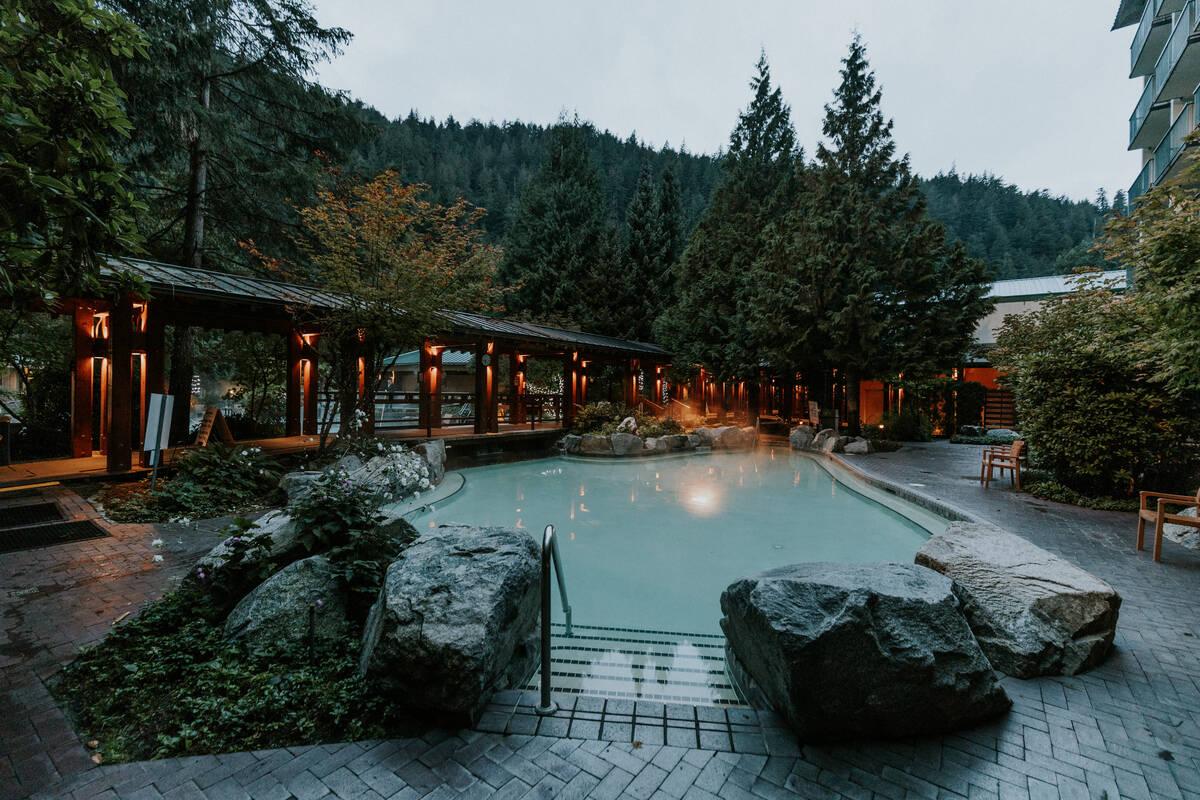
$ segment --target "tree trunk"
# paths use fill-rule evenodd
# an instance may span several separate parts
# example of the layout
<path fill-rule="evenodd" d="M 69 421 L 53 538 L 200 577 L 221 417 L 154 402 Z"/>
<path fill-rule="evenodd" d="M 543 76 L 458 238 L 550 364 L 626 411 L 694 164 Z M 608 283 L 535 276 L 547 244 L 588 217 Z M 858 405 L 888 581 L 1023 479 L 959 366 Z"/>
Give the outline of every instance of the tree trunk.
<path fill-rule="evenodd" d="M 861 435 L 860 401 L 861 387 L 861 377 L 857 370 L 847 370 L 846 375 L 846 399 L 848 432 L 852 435 Z"/>
<path fill-rule="evenodd" d="M 189 173 L 182 258 L 183 264 L 195 268 L 202 268 L 205 228 L 205 206 L 207 183 L 207 153 L 199 122 L 197 122 L 189 148 Z M 171 360 L 170 391 L 174 398 L 172 427 L 179 441 L 187 438 L 189 432 L 191 412 L 191 391 L 194 368 L 192 330 L 187 326 L 176 326 L 172 344 Z M 200 105 L 207 111 L 210 101 L 210 89 L 205 79 L 200 92 Z"/>

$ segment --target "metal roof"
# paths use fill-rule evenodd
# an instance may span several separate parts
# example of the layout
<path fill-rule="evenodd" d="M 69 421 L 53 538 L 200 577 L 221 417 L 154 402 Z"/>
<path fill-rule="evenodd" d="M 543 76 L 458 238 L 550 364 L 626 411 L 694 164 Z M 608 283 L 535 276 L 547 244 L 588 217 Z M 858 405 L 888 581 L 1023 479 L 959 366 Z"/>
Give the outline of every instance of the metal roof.
<path fill-rule="evenodd" d="M 283 305 L 301 305 L 319 308 L 332 308 L 342 303 L 340 295 L 313 287 L 273 280 L 168 264 L 140 259 L 110 257 L 101 268 L 101 278 L 113 278 L 118 272 L 131 273 L 143 279 L 153 291 L 197 297 L 231 297 Z"/>
<path fill-rule="evenodd" d="M 346 302 L 344 295 L 310 286 L 168 264 L 140 259 L 110 257 L 101 268 L 101 277 L 111 279 L 121 272 L 131 273 L 143 279 L 154 293 L 213 299 L 237 300 L 321 309 L 335 308 Z M 447 323 L 447 333 L 500 338 L 558 348 L 572 348 L 592 351 L 596 350 L 669 359 L 669 352 L 658 345 L 589 333 L 459 311 L 443 310 L 442 315 Z"/>
<path fill-rule="evenodd" d="M 1127 288 L 1128 277 L 1125 270 L 1110 270 L 1101 272 L 1013 279 L 997 281 L 992 284 L 987 296 L 998 299 L 1013 298 L 1033 298 L 1064 294 L 1079 290 L 1081 279 L 1096 278 L 1121 290 Z"/>
<path fill-rule="evenodd" d="M 442 368 L 461 367 L 472 365 L 474 357 L 472 352 L 448 349 L 441 352 Z M 419 367 L 420 353 L 417 349 L 404 352 L 385 360 L 384 367 L 406 368 L 410 367 L 415 370 Z"/>
<path fill-rule="evenodd" d="M 1139 22 L 1141 16 L 1144 10 L 1147 0 L 1120 0 L 1112 28 L 1113 31 Z"/>

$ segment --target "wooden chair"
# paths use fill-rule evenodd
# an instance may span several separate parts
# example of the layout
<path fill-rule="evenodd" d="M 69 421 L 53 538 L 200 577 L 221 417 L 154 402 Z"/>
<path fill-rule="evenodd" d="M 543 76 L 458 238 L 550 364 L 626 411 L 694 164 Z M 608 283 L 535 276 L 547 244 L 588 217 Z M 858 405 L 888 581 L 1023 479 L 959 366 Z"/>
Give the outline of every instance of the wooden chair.
<path fill-rule="evenodd" d="M 1025 441 L 1017 439 L 1009 446 L 995 446 L 986 448 L 982 455 L 980 480 L 984 488 L 988 488 L 996 470 L 999 470 L 1000 478 L 1003 478 L 1006 471 L 1010 471 L 1010 480 L 1016 491 L 1021 491 L 1021 463 L 1025 456 Z"/>
<path fill-rule="evenodd" d="M 1180 513 L 1172 513 L 1167 510 L 1169 506 L 1180 506 L 1180 511 L 1190 508 L 1200 508 L 1200 489 L 1195 496 L 1178 495 L 1144 491 L 1140 493 L 1140 503 L 1136 545 L 1137 550 L 1142 551 L 1144 544 L 1146 522 L 1153 522 L 1155 526 L 1154 534 L 1153 561 L 1161 561 L 1161 555 L 1164 527 L 1168 523 L 1177 524 L 1200 529 L 1200 519 L 1196 516 L 1184 516 Z"/>

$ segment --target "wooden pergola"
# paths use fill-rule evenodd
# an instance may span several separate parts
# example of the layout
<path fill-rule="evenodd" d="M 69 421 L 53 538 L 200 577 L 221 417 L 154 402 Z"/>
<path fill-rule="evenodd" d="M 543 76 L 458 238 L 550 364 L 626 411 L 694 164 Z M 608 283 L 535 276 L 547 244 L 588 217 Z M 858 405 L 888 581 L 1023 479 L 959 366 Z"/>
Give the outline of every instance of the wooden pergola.
<path fill-rule="evenodd" d="M 102 284 L 117 290 L 122 272 L 138 277 L 150 289 L 145 299 L 116 290 L 110 298 L 80 297 L 65 300 L 58 309 L 74 317 L 74 356 L 72 368 L 71 427 L 72 455 L 79 458 L 103 452 L 109 472 L 129 471 L 144 439 L 149 394 L 165 392 L 166 332 L 167 325 L 273 334 L 287 338 L 285 436 L 318 434 L 318 372 L 321 339 L 320 312 L 341 304 L 339 296 L 319 288 L 135 259 L 112 259 L 102 270 Z M 458 311 L 445 311 L 443 328 L 421 344 L 419 365 L 420 427 L 440 427 L 442 399 L 441 353 L 449 348 L 474 352 L 475 379 L 473 433 L 484 434 L 499 430 L 499 358 L 508 359 L 508 397 L 511 421 L 525 422 L 525 367 L 531 358 L 555 359 L 562 363 L 561 420 L 569 428 L 576 408 L 587 402 L 589 379 L 601 366 L 616 366 L 621 372 L 621 399 L 628 405 L 658 410 L 671 355 L 657 345 Z"/>

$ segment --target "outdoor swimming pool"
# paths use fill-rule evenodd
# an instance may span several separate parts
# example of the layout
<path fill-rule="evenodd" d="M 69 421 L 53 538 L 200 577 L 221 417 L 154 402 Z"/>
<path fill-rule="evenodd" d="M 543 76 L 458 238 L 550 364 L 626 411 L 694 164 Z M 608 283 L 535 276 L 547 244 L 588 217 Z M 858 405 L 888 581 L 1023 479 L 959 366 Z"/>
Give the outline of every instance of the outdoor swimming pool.
<path fill-rule="evenodd" d="M 816 459 L 763 447 L 751 453 L 727 453 L 664 459 L 625 461 L 557 458 L 463 470 L 467 485 L 453 499 L 416 521 L 417 526 L 457 523 L 522 527 L 539 536 L 546 523 L 556 526 L 576 624 L 720 634 L 720 593 L 735 579 L 761 570 L 800 561 L 910 561 L 929 532 L 918 523 L 936 527 L 945 521 L 916 508 L 906 509 L 911 519 L 858 493 L 833 477 Z"/>

